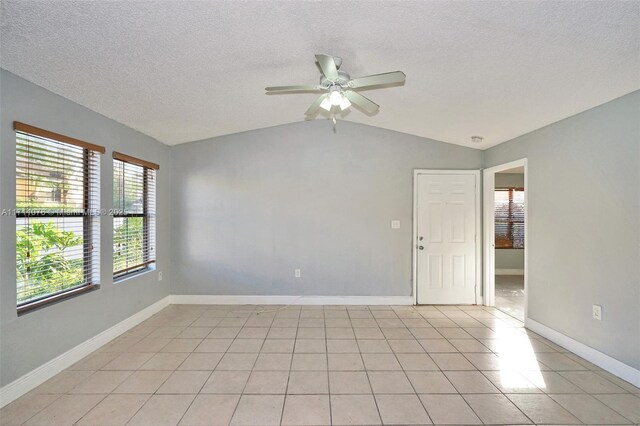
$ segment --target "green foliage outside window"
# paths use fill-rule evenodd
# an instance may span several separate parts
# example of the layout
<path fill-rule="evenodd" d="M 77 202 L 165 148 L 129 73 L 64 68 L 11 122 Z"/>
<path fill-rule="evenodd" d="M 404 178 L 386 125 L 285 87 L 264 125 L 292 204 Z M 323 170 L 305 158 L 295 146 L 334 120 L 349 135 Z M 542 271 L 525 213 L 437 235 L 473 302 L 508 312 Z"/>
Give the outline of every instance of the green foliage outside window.
<path fill-rule="evenodd" d="M 80 253 L 77 258 L 69 258 L 66 251 L 73 247 L 82 246 L 83 238 L 70 231 L 60 230 L 53 221 L 44 222 L 32 221 L 30 225 L 22 227 L 17 230 L 16 254 L 17 261 L 18 303 L 24 302 L 81 285 L 84 281 L 83 268 L 82 248 L 76 251 Z"/>
<path fill-rule="evenodd" d="M 123 218 L 114 218 L 114 271 L 121 271 L 133 265 L 138 265 L 144 262 L 143 256 L 144 250 L 144 240 L 143 217 L 125 217 Z M 116 224 L 121 220 L 121 224 Z"/>

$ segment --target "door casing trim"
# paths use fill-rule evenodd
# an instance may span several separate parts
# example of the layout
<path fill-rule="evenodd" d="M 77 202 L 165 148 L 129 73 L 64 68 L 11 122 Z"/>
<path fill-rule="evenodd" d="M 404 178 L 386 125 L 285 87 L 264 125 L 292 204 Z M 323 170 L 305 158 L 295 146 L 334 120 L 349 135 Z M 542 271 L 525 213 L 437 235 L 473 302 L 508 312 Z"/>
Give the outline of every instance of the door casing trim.
<path fill-rule="evenodd" d="M 418 305 L 417 296 L 417 235 L 418 189 L 417 182 L 419 175 L 427 174 L 438 175 L 454 174 L 455 175 L 475 175 L 475 233 L 476 255 L 475 263 L 476 267 L 475 282 L 475 304 L 479 305 L 483 304 L 482 293 L 482 254 L 481 250 L 482 246 L 481 242 L 482 238 L 481 199 L 481 190 L 482 182 L 480 181 L 481 171 L 476 169 L 470 170 L 446 170 L 414 169 L 413 178 L 413 215 L 412 219 L 413 223 L 412 240 L 412 292 L 414 304 Z"/>

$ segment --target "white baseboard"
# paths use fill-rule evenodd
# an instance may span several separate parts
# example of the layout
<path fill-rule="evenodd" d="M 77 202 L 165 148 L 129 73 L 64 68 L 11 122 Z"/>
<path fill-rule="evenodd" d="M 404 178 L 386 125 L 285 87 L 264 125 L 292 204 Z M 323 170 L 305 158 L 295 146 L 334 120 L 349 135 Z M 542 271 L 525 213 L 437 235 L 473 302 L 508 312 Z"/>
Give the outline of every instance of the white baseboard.
<path fill-rule="evenodd" d="M 168 296 L 153 304 L 104 331 L 69 350 L 10 383 L 0 388 L 0 408 L 8 404 L 33 389 L 60 372 L 76 363 L 89 354 L 171 304 Z"/>
<path fill-rule="evenodd" d="M 637 387 L 640 387 L 640 371 L 597 350 L 577 341 L 530 318 L 525 318 L 525 327 L 559 345 L 594 364 Z"/>
<path fill-rule="evenodd" d="M 524 269 L 500 269 L 496 268 L 495 271 L 495 275 L 524 275 Z"/>
<path fill-rule="evenodd" d="M 170 304 L 242 304 L 265 305 L 414 305 L 414 300 L 413 296 L 278 296 L 256 295 L 170 295 Z"/>

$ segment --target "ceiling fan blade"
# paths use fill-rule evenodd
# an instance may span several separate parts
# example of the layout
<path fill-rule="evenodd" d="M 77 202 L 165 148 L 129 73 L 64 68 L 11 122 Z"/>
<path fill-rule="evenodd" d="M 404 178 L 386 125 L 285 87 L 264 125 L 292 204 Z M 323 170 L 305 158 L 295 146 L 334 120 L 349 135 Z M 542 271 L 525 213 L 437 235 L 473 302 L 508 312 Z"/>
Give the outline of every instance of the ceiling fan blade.
<path fill-rule="evenodd" d="M 290 92 L 311 91 L 320 91 L 324 89 L 320 86 L 304 85 L 298 85 L 296 86 L 284 86 L 266 87 L 264 91 L 271 92 Z"/>
<path fill-rule="evenodd" d="M 364 87 L 381 85 L 402 83 L 406 80 L 406 75 L 401 71 L 397 71 L 393 72 L 385 73 L 373 75 L 352 79 L 349 83 L 349 87 L 356 88 L 362 88 Z"/>
<path fill-rule="evenodd" d="M 335 81 L 339 76 L 336 64 L 333 57 L 329 55 L 323 54 L 315 55 L 317 61 L 324 75 L 327 79 L 331 81 Z"/>
<path fill-rule="evenodd" d="M 379 105 L 378 105 L 369 99 L 354 91 L 350 90 L 345 90 L 344 94 L 351 103 L 357 106 L 362 109 L 369 114 L 372 114 L 379 110 Z"/>
<path fill-rule="evenodd" d="M 304 114 L 308 116 L 316 114 L 318 111 L 322 102 L 330 95 L 326 94 L 323 94 L 317 98 L 307 110 Z"/>

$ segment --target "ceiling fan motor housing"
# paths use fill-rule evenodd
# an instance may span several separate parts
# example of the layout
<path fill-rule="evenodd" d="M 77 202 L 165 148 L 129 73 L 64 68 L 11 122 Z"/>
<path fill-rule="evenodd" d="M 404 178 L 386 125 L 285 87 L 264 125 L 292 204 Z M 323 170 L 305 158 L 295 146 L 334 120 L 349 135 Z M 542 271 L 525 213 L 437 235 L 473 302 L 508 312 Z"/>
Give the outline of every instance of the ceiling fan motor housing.
<path fill-rule="evenodd" d="M 320 80 L 320 85 L 327 88 L 336 85 L 344 88 L 348 87 L 348 83 L 351 79 L 349 74 L 345 72 L 339 70 L 338 72 L 339 78 L 334 81 L 329 80 L 323 75 L 321 75 Z"/>

